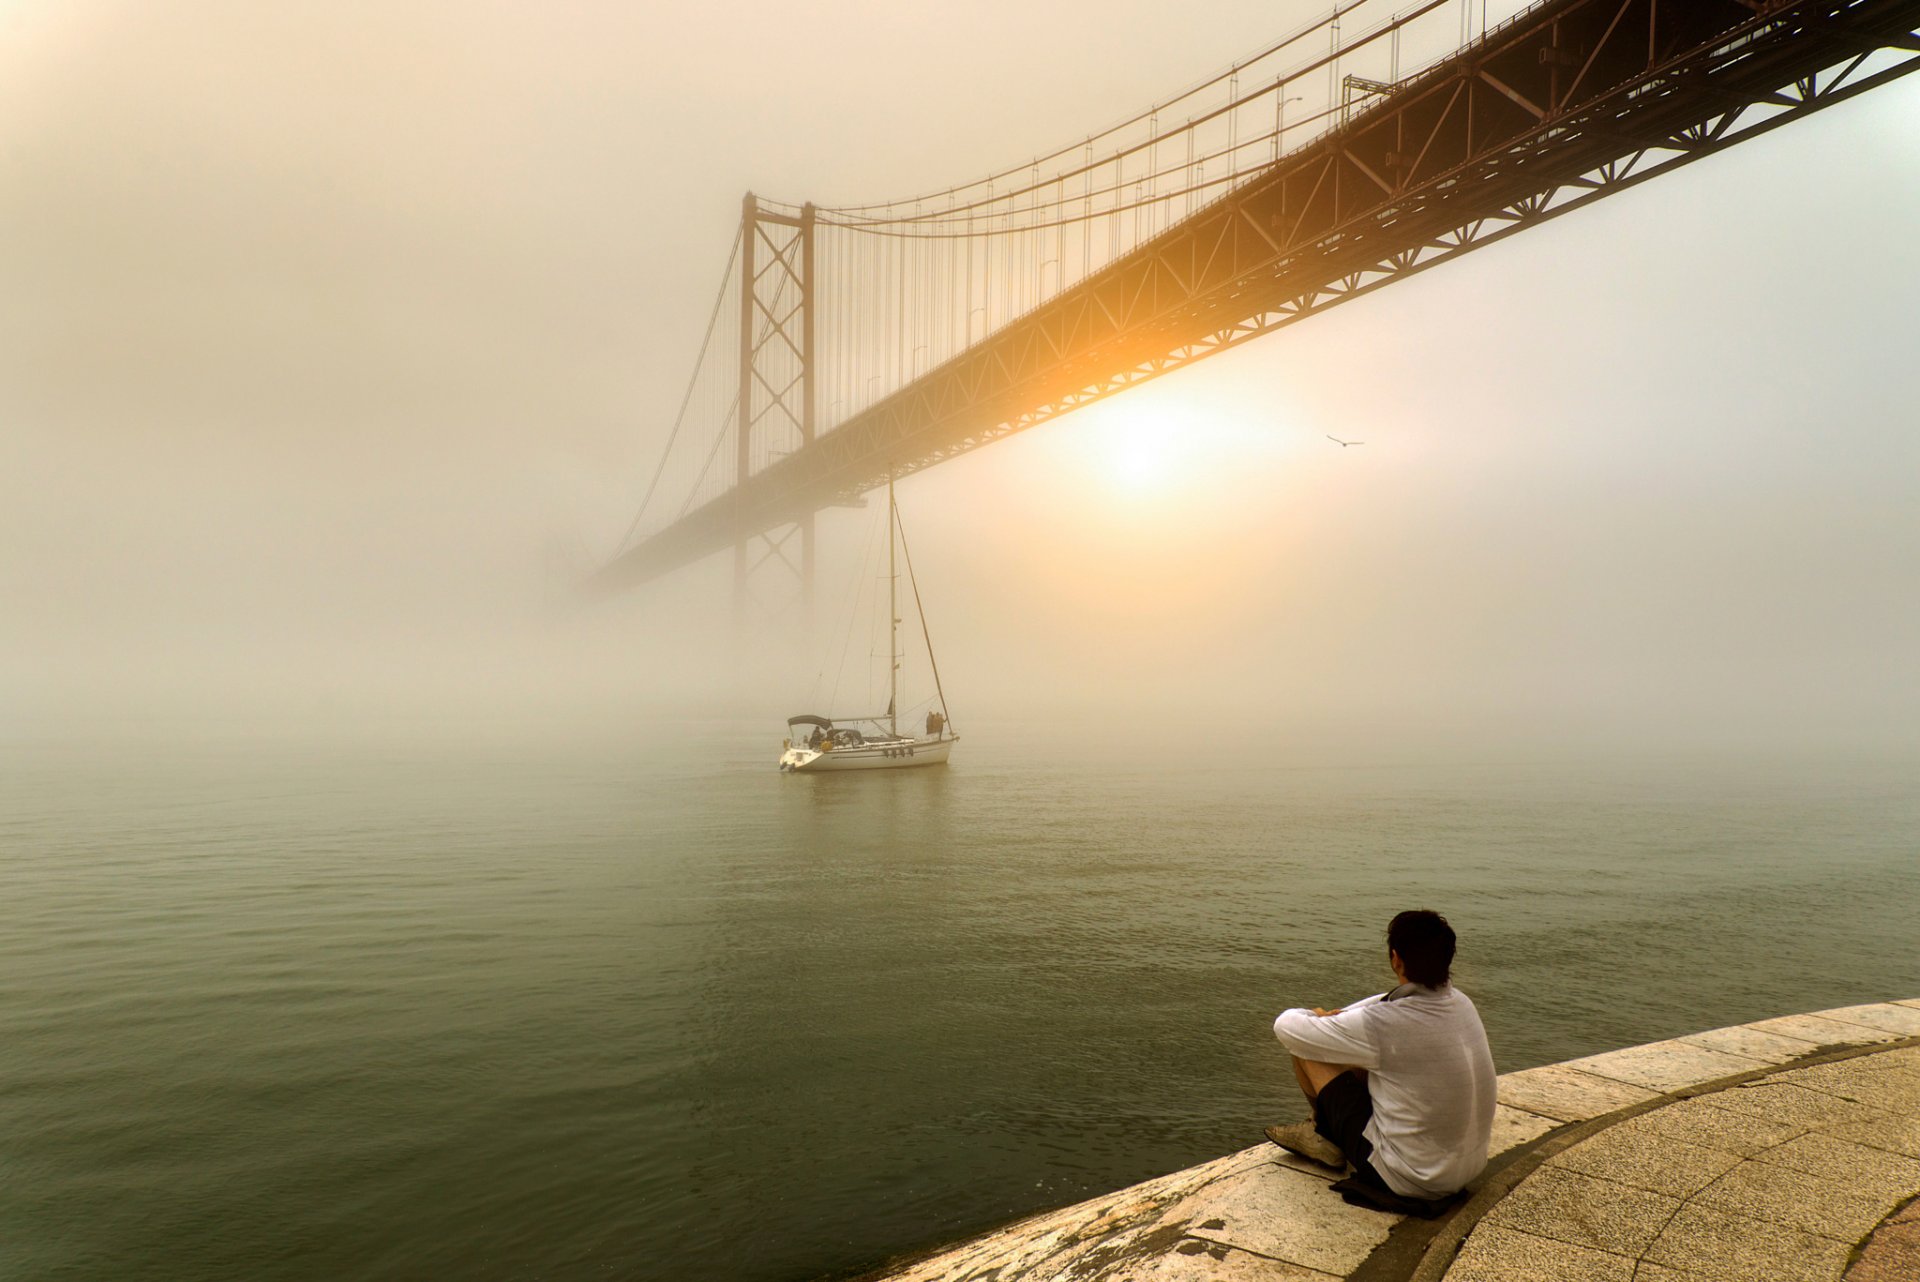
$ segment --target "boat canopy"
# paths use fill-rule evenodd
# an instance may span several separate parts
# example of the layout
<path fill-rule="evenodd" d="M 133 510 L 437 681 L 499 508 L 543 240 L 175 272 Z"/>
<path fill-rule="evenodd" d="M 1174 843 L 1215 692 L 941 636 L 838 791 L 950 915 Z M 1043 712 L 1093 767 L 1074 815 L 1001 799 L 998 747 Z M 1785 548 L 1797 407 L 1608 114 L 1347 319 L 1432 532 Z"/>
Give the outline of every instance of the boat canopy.
<path fill-rule="evenodd" d="M 787 724 L 791 727 L 804 724 L 816 726 L 825 729 L 832 729 L 834 725 L 831 719 L 811 714 L 801 714 L 789 718 Z"/>

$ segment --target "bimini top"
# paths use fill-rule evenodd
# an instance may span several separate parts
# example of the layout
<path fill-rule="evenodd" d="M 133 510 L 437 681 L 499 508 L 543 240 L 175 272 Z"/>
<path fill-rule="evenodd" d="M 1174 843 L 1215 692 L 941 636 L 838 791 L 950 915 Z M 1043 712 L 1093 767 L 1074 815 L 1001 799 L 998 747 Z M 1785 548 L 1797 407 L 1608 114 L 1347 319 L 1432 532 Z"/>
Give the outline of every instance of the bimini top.
<path fill-rule="evenodd" d="M 788 718 L 787 724 L 791 727 L 803 724 L 816 726 L 826 729 L 832 729 L 835 725 L 829 718 L 808 714 L 802 714 Z"/>

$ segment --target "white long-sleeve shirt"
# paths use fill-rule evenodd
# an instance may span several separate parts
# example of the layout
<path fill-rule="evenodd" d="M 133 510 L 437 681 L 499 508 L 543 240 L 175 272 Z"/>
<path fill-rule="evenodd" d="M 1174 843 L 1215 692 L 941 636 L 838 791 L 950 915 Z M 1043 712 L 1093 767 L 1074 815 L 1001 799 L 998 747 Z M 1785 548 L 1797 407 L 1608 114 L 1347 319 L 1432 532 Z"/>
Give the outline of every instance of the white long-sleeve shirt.
<path fill-rule="evenodd" d="M 1330 1016 L 1315 1016 L 1307 1009 L 1289 1009 L 1275 1018 L 1274 1033 L 1294 1057 L 1366 1069 L 1374 1113 L 1363 1132 L 1374 1148 L 1369 1162 L 1393 1191 L 1409 1197 L 1436 1198 L 1458 1191 L 1486 1165 L 1495 1103 L 1496 1079 L 1485 1030 L 1472 1001 L 1449 985 L 1431 987 L 1405 983 L 1389 993 L 1367 997 Z"/>

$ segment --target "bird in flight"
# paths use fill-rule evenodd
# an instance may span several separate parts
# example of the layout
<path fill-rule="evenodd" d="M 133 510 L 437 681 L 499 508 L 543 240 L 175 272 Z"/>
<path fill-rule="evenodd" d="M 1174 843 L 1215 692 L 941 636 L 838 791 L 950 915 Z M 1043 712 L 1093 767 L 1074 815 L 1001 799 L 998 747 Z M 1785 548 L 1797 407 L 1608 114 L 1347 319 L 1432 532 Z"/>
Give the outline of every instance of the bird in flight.
<path fill-rule="evenodd" d="M 1366 442 L 1357 440 L 1351 441 L 1342 439 L 1329 434 L 1327 438 L 1344 447 L 1358 445 L 1364 445 Z"/>

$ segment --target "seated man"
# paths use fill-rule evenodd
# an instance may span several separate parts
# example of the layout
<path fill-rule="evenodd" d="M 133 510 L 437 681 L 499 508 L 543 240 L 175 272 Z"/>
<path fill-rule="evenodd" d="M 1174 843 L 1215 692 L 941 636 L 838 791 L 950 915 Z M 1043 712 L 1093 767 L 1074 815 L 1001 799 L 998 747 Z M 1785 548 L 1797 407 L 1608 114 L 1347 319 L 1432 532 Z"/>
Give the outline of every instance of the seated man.
<path fill-rule="evenodd" d="M 1495 1103 L 1496 1079 L 1485 1031 L 1473 1003 L 1449 983 L 1456 936 L 1444 917 L 1427 909 L 1398 913 L 1387 928 L 1388 959 L 1399 986 L 1337 1010 L 1289 1009 L 1275 1019 L 1275 1035 L 1291 1053 L 1296 1077 L 1313 1111 L 1312 1121 L 1266 1128 L 1269 1140 L 1290 1151 L 1330 1167 L 1354 1166 L 1354 1176 L 1335 1185 L 1347 1200 L 1412 1214 L 1433 1215 L 1486 1165 Z"/>

